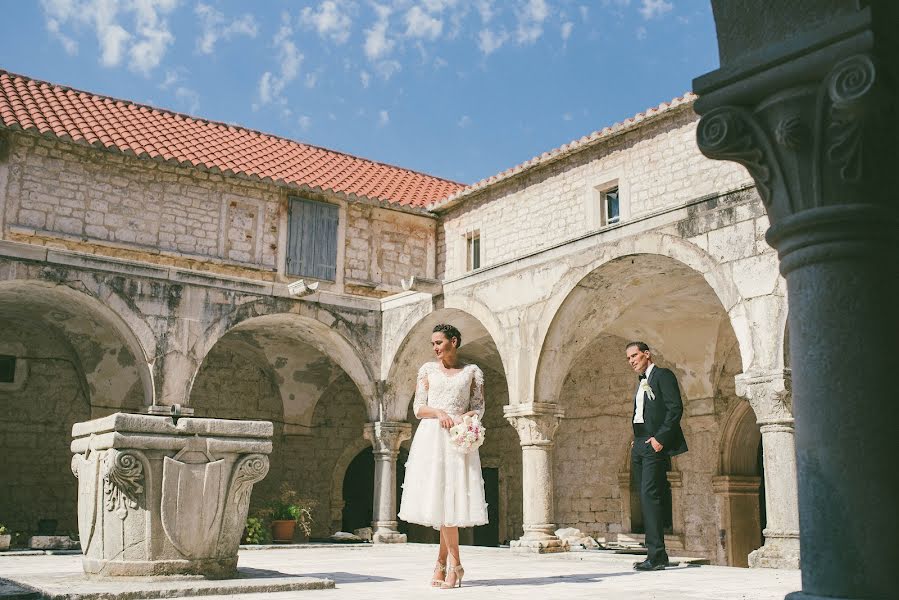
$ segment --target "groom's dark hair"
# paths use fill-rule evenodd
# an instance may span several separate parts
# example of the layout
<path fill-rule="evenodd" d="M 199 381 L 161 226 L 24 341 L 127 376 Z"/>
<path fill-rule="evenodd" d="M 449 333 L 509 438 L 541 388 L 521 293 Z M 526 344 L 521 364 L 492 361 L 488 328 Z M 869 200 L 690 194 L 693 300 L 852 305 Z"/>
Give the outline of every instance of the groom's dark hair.
<path fill-rule="evenodd" d="M 432 331 L 434 333 L 441 332 L 450 340 L 455 337 L 457 341 L 456 348 L 461 347 L 462 341 L 462 337 L 460 331 L 452 325 L 448 324 L 436 324 Z"/>
<path fill-rule="evenodd" d="M 649 346 L 645 342 L 641 341 L 632 341 L 626 344 L 625 351 L 631 347 L 637 347 L 640 352 L 646 352 L 650 350 Z"/>

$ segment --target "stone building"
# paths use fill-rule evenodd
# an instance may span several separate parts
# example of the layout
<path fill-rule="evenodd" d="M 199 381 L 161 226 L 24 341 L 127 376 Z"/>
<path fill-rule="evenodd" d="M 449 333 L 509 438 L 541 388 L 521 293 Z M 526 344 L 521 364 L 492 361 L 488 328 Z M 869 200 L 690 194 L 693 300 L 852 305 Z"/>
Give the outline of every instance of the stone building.
<path fill-rule="evenodd" d="M 262 502 L 286 482 L 318 502 L 313 537 L 374 523 L 379 541 L 434 540 L 432 531 L 394 521 L 407 441 L 415 427 L 411 404 L 416 370 L 430 357 L 429 332 L 436 322 L 452 321 L 463 333 L 462 355 L 482 366 L 487 377 L 489 439 L 481 451 L 492 524 L 466 534 L 472 544 L 512 543 L 520 551 L 560 549 L 554 529 L 572 526 L 608 542 L 641 539 L 640 513 L 628 472 L 633 375 L 624 359 L 624 343 L 637 337 L 651 343 L 658 362 L 676 371 L 685 397 L 684 430 L 692 451 L 673 460 L 668 544 L 677 553 L 704 556 L 718 564 L 798 567 L 798 526 L 785 289 L 774 252 L 763 242 L 768 217 L 744 168 L 703 158 L 696 146 L 692 95 L 676 99 L 470 186 L 256 132 L 0 72 L 0 449 L 3 453 L 0 520 L 15 530 L 34 530 L 42 519 L 56 519 L 59 531 L 76 531 L 75 482 L 68 467 L 71 424 L 119 411 L 152 412 L 270 420 L 276 425 L 270 475 L 256 486 L 254 502 Z"/>

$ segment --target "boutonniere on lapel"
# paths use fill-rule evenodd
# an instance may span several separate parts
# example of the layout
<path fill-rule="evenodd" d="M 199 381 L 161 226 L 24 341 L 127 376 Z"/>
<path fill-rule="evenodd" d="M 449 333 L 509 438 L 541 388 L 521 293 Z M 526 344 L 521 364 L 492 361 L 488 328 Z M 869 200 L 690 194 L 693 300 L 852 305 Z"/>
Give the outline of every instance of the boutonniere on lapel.
<path fill-rule="evenodd" d="M 648 382 L 648 378 L 643 378 L 640 383 L 640 390 L 645 393 L 650 400 L 654 400 L 655 396 Z"/>

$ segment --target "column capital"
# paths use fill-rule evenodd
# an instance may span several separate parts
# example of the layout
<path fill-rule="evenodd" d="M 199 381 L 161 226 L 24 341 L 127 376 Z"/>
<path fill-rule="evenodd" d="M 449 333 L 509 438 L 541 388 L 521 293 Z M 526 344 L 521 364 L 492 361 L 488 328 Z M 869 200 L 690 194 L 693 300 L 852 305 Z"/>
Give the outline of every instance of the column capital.
<path fill-rule="evenodd" d="M 521 446 L 553 446 L 553 439 L 562 419 L 564 412 L 559 405 L 552 403 L 542 403 L 536 402 L 528 404 L 511 404 L 503 407 L 505 419 L 516 429 L 519 436 Z"/>
<path fill-rule="evenodd" d="M 761 427 L 772 426 L 788 427 L 792 430 L 793 423 L 792 404 L 792 382 L 790 369 L 782 369 L 774 371 L 741 373 L 735 376 L 735 390 L 737 395 L 747 399 L 756 415 L 757 422 Z"/>
<path fill-rule="evenodd" d="M 407 422 L 376 421 L 365 424 L 363 428 L 363 437 L 371 442 L 373 449 L 375 455 L 390 455 L 395 457 L 399 451 L 401 443 L 411 438 L 411 424 Z"/>

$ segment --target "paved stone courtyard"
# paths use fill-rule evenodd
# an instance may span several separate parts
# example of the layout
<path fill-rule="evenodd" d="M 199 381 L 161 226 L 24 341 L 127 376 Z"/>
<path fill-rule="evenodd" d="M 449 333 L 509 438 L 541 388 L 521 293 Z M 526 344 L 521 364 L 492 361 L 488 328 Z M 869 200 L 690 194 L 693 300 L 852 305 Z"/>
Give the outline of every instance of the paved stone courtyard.
<path fill-rule="evenodd" d="M 786 593 L 800 589 L 800 572 L 791 570 L 747 569 L 712 566 L 681 566 L 661 572 L 639 573 L 632 571 L 633 556 L 580 552 L 544 556 L 511 554 L 508 549 L 462 547 L 466 576 L 461 589 L 452 591 L 457 596 L 498 599 L 547 598 L 623 600 L 656 598 L 668 600 L 781 600 Z M 203 597 L 257 599 L 318 598 L 322 600 L 369 597 L 391 598 L 416 598 L 445 591 L 428 589 L 426 585 L 437 546 L 419 544 L 398 545 L 323 547 L 313 545 L 291 549 L 240 551 L 240 568 L 255 571 L 265 578 L 305 577 L 334 580 L 335 589 L 260 593 Z M 0 577 L 41 583 L 59 590 L 59 597 L 90 598 L 86 593 L 90 585 L 81 575 L 80 556 L 0 556 Z M 121 582 L 116 589 L 105 586 L 106 597 L 140 598 L 134 582 Z M 184 582 L 183 588 L 190 589 L 192 582 Z"/>

